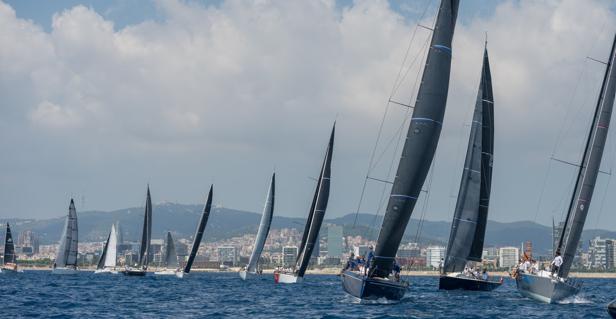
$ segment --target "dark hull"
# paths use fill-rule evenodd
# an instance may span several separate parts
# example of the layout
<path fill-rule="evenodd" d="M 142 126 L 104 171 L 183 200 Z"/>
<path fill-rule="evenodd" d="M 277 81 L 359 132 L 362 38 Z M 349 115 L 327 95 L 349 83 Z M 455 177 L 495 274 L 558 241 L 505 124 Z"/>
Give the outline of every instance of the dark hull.
<path fill-rule="evenodd" d="M 142 270 L 138 270 L 126 269 L 128 270 L 124 270 L 122 273 L 127 276 L 144 276 L 146 275 L 146 271 Z"/>
<path fill-rule="evenodd" d="M 441 276 L 439 280 L 439 289 L 444 290 L 460 290 L 483 291 L 491 291 L 501 286 L 502 284 L 501 282 L 480 280 L 476 279 L 445 276 Z"/>
<path fill-rule="evenodd" d="M 408 288 L 408 282 L 403 281 L 399 282 L 374 278 L 368 278 L 353 272 L 348 271 L 344 271 L 341 275 L 344 290 L 352 296 L 365 300 L 374 300 L 382 298 L 385 298 L 389 300 L 401 300 Z"/>
<path fill-rule="evenodd" d="M 526 297 L 547 303 L 556 303 L 562 300 L 575 295 L 579 292 L 580 286 L 572 284 L 548 277 L 534 275 L 521 273 L 516 277 L 516 285 L 520 293 Z"/>
<path fill-rule="evenodd" d="M 610 302 L 607 307 L 607 311 L 609 315 L 613 318 L 616 318 L 616 300 Z"/>

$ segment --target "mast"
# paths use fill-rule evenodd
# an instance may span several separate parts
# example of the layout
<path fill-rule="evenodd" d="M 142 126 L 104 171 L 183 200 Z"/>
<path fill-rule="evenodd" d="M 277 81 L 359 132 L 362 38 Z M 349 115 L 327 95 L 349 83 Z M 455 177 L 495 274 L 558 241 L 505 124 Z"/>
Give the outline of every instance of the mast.
<path fill-rule="evenodd" d="M 252 252 L 246 269 L 247 272 L 254 272 L 257 270 L 257 266 L 270 229 L 271 224 L 274 210 L 275 186 L 275 173 L 273 173 L 271 180 L 264 207 L 259 227 L 255 241 L 254 248 Z"/>
<path fill-rule="evenodd" d="M 442 0 L 439 10 L 422 78 L 404 146 L 380 231 L 375 250 L 374 267 L 371 267 L 371 276 L 384 277 L 389 276 L 396 253 L 433 159 L 440 135 L 446 104 L 448 91 L 452 53 L 451 46 L 459 4 L 459 0 Z"/>
<path fill-rule="evenodd" d="M 574 191 L 556 250 L 562 252 L 563 263 L 559 271 L 559 277 L 567 277 L 571 266 L 573 262 L 590 204 L 599 171 L 606 140 L 612 112 L 616 90 L 616 72 L 614 72 L 614 60 L 616 56 L 616 35 L 615 35 L 606 68 L 601 90 L 588 136 L 582 159 L 582 163 L 579 169 Z"/>
<path fill-rule="evenodd" d="M 305 233 L 299 251 L 298 257 L 296 263 L 295 269 L 297 277 L 303 277 L 309 263 L 315 244 L 318 240 L 318 236 L 324 217 L 325 212 L 327 207 L 330 187 L 331 168 L 331 164 L 334 141 L 335 129 L 335 122 L 334 122 L 325 156 L 317 183 L 317 185 L 305 229 Z"/>
<path fill-rule="evenodd" d="M 494 138 L 494 120 L 493 107 L 494 103 L 487 46 L 484 50 L 482 72 L 473 118 L 464 167 L 447 249 L 447 253 L 444 265 L 444 272 L 458 272 L 463 270 L 468 260 L 481 262 L 488 211 L 491 185 Z"/>
<path fill-rule="evenodd" d="M 210 214 L 212 201 L 213 189 L 213 184 L 209 191 L 207 199 L 195 234 L 194 239 L 189 257 L 184 269 L 184 273 L 189 273 L 197 253 L 203 236 L 204 230 L 208 220 Z"/>
<path fill-rule="evenodd" d="M 5 240 L 4 251 L 4 259 L 3 257 L 4 264 L 11 263 L 15 264 L 16 262 L 15 249 L 11 231 L 9 223 L 7 221 L 6 228 Z"/>
<path fill-rule="evenodd" d="M 144 269 L 147 269 L 149 263 L 151 234 L 152 216 L 152 207 L 150 190 L 148 184 L 147 189 L 146 203 L 145 205 L 144 220 L 141 239 L 140 248 L 139 262 L 138 266 Z"/>

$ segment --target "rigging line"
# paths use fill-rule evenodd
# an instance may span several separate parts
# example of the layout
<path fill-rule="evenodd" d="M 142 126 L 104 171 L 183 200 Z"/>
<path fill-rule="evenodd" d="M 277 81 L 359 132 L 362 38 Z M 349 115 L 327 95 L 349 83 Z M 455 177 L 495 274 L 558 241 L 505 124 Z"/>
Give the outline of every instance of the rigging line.
<path fill-rule="evenodd" d="M 426 4 L 423 12 L 419 18 L 417 23 L 412 33 L 411 38 L 408 44 L 403 60 L 401 64 L 393 86 L 392 85 L 392 90 L 390 94 L 391 99 L 399 87 L 398 82 L 404 80 L 400 78 L 403 70 L 407 60 L 418 29 L 421 25 L 419 23 L 424 17 L 428 10 L 430 6 L 432 1 L 428 0 Z"/>
<path fill-rule="evenodd" d="M 425 219 L 426 214 L 431 192 L 431 188 L 433 180 L 434 173 L 436 169 L 436 162 L 434 159 L 431 164 L 431 169 L 429 175 L 427 188 L 426 194 L 422 208 L 421 217 L 420 217 L 416 234 L 414 241 L 418 243 L 421 237 L 422 230 Z"/>
<path fill-rule="evenodd" d="M 404 82 L 410 72 L 413 68 L 419 57 L 421 57 L 425 55 L 425 50 L 429 48 L 429 45 L 431 41 L 431 37 L 426 37 L 426 39 L 423 44 L 420 48 L 419 52 L 415 57 L 411 63 L 406 69 L 401 79 L 397 84 L 395 88 L 391 97 L 393 98 L 393 97 L 397 92 Z M 420 72 L 424 66 L 423 64 L 419 64 Z"/>
<path fill-rule="evenodd" d="M 601 203 L 599 212 L 595 222 L 594 228 L 596 229 L 600 220 L 600 218 L 603 212 L 605 202 L 609 188 L 611 180 L 612 174 L 610 174 L 609 174 L 607 182 L 605 188 L 603 197 Z M 609 153 L 611 153 L 610 159 L 611 157 L 610 173 L 611 173 L 612 169 L 614 165 L 614 161 L 616 157 L 616 147 L 614 147 L 614 135 L 613 130 L 609 130 L 610 134 L 609 133 L 608 138 L 612 142 L 607 145 L 611 148 Z"/>

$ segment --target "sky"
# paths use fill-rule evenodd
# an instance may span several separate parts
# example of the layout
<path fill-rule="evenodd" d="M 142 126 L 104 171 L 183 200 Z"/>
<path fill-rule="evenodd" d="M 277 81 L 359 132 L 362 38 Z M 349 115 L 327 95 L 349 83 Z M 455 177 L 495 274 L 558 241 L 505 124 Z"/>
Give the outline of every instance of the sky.
<path fill-rule="evenodd" d="M 433 26 L 438 0 L 406 1 L 360 0 L 276 1 L 272 0 L 164 1 L 31 1 L 17 0 L 0 3 L 0 217 L 45 218 L 65 215 L 70 197 L 75 197 L 78 210 L 111 210 L 143 205 L 148 182 L 155 202 L 202 203 L 210 184 L 214 184 L 214 202 L 225 207 L 251 211 L 261 211 L 272 171 L 277 173 L 276 215 L 306 217 L 332 124 L 337 121 L 328 218 L 356 212 L 380 123 L 385 124 L 371 176 L 389 181 L 388 170 L 397 164 L 396 142 L 408 116 L 406 108 L 386 103 L 390 99 L 412 105 L 430 31 L 416 25 Z M 434 220 L 450 220 L 453 213 L 477 90 L 485 39 L 490 54 L 495 100 L 495 152 L 490 219 L 503 222 L 527 220 L 548 224 L 563 217 L 576 173 L 575 168 L 549 159 L 579 162 L 605 66 L 589 59 L 606 60 L 616 28 L 616 4 L 604 0 L 496 1 L 461 1 L 454 39 L 450 90 L 442 134 L 432 171 L 413 216 Z M 616 183 L 610 183 L 611 175 L 600 175 L 586 227 L 616 230 Z M 387 184 L 370 181 L 359 209 L 370 214 L 378 211 L 380 195 Z M 608 173 L 615 164 L 616 140 L 611 132 L 602 167 Z"/>

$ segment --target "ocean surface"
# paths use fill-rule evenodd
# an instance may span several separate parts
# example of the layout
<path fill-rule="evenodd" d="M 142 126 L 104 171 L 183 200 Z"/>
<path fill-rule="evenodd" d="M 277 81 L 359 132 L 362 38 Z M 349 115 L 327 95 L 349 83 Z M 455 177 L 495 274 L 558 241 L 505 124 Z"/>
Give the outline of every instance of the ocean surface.
<path fill-rule="evenodd" d="M 243 282 L 236 273 L 192 273 L 183 279 L 168 276 L 128 277 L 121 275 L 96 275 L 85 271 L 76 276 L 60 276 L 41 271 L 26 271 L 20 274 L 0 274 L 0 291 L 3 317 L 107 318 L 133 317 L 138 318 L 184 318 L 189 317 L 228 318 L 604 318 L 608 317 L 605 308 L 608 302 L 616 297 L 616 279 L 583 279 L 582 294 L 561 304 L 549 305 L 540 303 L 521 297 L 515 288 L 514 280 L 506 280 L 504 285 L 491 293 L 477 292 L 445 292 L 437 290 L 438 277 L 410 277 L 412 285 L 403 301 L 393 304 L 378 302 L 360 304 L 358 300 L 345 294 L 342 290 L 339 277 L 331 275 L 307 275 L 303 284 L 290 285 L 274 284 L 272 275 L 264 275 L 260 278 Z"/>

